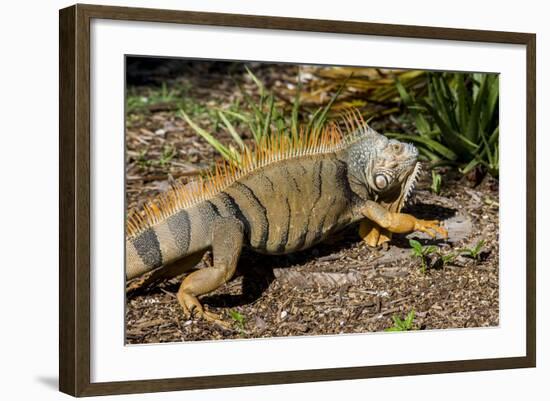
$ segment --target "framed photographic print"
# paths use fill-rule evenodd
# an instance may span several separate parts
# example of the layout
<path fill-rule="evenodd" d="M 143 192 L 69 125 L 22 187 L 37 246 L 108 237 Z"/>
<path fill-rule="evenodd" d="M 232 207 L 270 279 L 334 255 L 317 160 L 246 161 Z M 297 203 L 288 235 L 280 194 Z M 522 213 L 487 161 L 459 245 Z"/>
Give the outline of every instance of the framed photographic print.
<path fill-rule="evenodd" d="M 534 34 L 84 5 L 76 5 L 60 11 L 60 391 L 76 396 L 162 391 L 530 367 L 535 367 L 535 44 Z"/>

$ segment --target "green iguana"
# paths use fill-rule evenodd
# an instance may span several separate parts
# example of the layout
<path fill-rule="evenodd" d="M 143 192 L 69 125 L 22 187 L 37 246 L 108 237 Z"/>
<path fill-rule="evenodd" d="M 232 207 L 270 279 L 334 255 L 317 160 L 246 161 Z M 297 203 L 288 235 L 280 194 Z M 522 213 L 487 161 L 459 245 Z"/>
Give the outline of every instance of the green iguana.
<path fill-rule="evenodd" d="M 218 316 L 204 309 L 197 298 L 218 288 L 233 276 L 243 246 L 263 254 L 278 255 L 304 250 L 317 244 L 351 224 L 360 222 L 359 235 L 372 247 L 390 240 L 392 233 L 424 232 L 434 237 L 438 234 L 446 237 L 448 232 L 435 221 L 420 220 L 411 215 L 400 213 L 414 185 L 420 168 L 417 162 L 418 150 L 412 145 L 389 139 L 368 127 L 360 117 L 350 112 L 344 119 L 347 135 L 335 123 L 317 130 L 290 135 L 276 135 L 267 137 L 252 149 L 244 148 L 238 167 L 235 163 L 220 163 L 210 175 L 185 185 L 178 183 L 173 188 L 149 201 L 141 208 L 130 212 L 127 222 L 126 255 L 126 278 L 131 279 L 155 269 L 156 278 L 174 277 L 195 267 L 207 250 L 212 250 L 213 266 L 191 272 L 182 280 L 177 297 L 186 314 L 198 316 L 225 325 Z"/>

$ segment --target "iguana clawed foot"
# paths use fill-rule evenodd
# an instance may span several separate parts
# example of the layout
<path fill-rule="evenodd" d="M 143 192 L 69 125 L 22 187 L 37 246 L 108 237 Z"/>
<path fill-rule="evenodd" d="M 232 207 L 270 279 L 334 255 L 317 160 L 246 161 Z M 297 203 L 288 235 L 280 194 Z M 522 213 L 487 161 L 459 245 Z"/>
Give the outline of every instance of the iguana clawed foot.
<path fill-rule="evenodd" d="M 427 234 L 434 239 L 438 234 L 445 239 L 448 238 L 448 232 L 441 224 L 438 220 L 425 220 L 417 219 L 415 222 L 415 226 L 414 231 L 419 231 Z"/>
<path fill-rule="evenodd" d="M 182 292 L 179 292 L 177 297 L 179 302 L 182 307 L 184 312 L 187 317 L 192 318 L 195 314 L 198 318 L 202 318 L 210 322 L 217 324 L 226 329 L 232 328 L 230 324 L 222 320 L 220 316 L 214 313 L 205 310 L 196 297 Z"/>
<path fill-rule="evenodd" d="M 434 238 L 439 234 L 442 238 L 448 238 L 448 233 L 438 220 L 426 220 L 418 219 L 410 214 L 391 212 L 375 202 L 369 201 L 361 211 L 367 219 L 361 222 L 359 233 L 361 237 L 369 246 L 378 246 L 388 241 L 391 237 L 391 233 L 398 233 L 405 234 L 417 231 L 423 232 Z"/>

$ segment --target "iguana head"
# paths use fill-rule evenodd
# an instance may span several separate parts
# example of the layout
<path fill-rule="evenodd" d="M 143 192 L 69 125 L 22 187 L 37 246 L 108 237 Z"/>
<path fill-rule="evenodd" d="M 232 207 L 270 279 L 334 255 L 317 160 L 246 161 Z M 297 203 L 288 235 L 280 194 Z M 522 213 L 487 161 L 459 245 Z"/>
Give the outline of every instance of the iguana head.
<path fill-rule="evenodd" d="M 369 198 L 378 202 L 389 210 L 396 212 L 402 208 L 411 193 L 420 170 L 420 165 L 417 161 L 418 151 L 414 145 L 388 138 L 367 127 L 364 133 L 356 143 L 352 145 L 348 154 L 349 165 L 352 173 L 366 188 Z"/>

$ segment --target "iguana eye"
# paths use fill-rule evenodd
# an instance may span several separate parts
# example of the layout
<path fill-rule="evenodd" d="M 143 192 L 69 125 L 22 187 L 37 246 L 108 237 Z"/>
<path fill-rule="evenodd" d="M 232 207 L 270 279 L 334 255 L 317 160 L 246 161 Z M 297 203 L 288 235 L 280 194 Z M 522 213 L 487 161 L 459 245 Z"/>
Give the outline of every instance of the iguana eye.
<path fill-rule="evenodd" d="M 379 174 L 375 176 L 375 181 L 374 179 L 375 184 L 378 189 L 382 189 L 386 188 L 388 184 L 388 180 L 386 176 L 382 174 Z"/>

